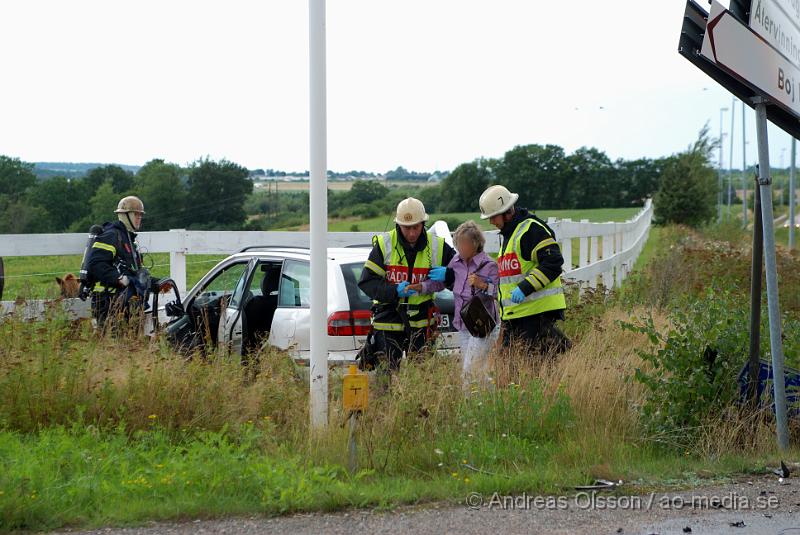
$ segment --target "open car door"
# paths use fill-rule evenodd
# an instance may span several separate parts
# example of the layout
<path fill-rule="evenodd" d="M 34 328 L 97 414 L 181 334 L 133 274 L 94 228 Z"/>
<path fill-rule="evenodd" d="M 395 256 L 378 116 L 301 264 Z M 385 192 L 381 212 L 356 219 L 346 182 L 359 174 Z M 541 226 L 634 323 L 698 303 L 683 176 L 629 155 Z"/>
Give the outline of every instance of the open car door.
<path fill-rule="evenodd" d="M 256 259 L 251 259 L 248 263 L 247 267 L 237 282 L 232 294 L 225 304 L 224 311 L 220 318 L 217 336 L 218 343 L 227 346 L 232 354 L 241 354 L 244 329 L 243 307 L 244 303 L 247 299 L 246 292 L 256 264 Z"/>

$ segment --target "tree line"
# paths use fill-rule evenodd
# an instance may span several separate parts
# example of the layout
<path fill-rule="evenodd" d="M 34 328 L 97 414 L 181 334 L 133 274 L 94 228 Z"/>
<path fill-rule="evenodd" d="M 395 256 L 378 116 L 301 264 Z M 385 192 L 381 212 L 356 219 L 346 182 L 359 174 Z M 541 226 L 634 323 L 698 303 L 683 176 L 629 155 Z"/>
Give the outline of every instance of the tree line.
<path fill-rule="evenodd" d="M 329 217 L 360 219 L 389 215 L 401 199 L 412 194 L 424 202 L 428 213 L 477 212 L 479 195 L 491 184 L 502 184 L 520 195 L 520 205 L 532 209 L 575 209 L 641 206 L 647 197 L 655 197 L 657 221 L 699 225 L 714 219 L 718 180 L 709 160 L 718 140 L 709 139 L 707 126 L 701 131 L 697 141 L 683 152 L 659 159 L 613 160 L 597 148 L 581 148 L 569 155 L 557 145 L 520 145 L 508 151 L 500 158 L 484 158 L 459 165 L 437 185 L 392 187 L 375 180 L 356 180 L 349 191 L 328 191 Z M 59 176 L 38 180 L 31 164 L 7 156 L 0 156 L 0 233 L 85 232 L 91 225 L 114 219 L 113 211 L 120 197 L 134 193 L 146 203 L 145 230 L 166 230 L 172 228 L 240 230 L 267 230 L 297 227 L 308 223 L 308 192 L 254 191 L 252 173 L 242 166 L 226 160 L 199 159 L 186 168 L 155 158 L 134 172 L 115 165 L 97 166 L 78 179 Z M 407 177 L 412 173 L 398 168 Z"/>
<path fill-rule="evenodd" d="M 119 200 L 126 195 L 137 195 L 145 204 L 145 230 L 166 230 L 172 228 L 215 229 L 240 229 L 245 223 L 246 215 L 243 205 L 253 189 L 247 168 L 226 160 L 199 159 L 186 168 L 160 159 L 153 159 L 134 173 L 116 165 L 95 167 L 79 179 L 60 176 L 37 180 L 33 165 L 8 156 L 0 156 L 0 233 L 75 232 L 86 232 L 91 225 L 115 219 L 114 211 Z"/>

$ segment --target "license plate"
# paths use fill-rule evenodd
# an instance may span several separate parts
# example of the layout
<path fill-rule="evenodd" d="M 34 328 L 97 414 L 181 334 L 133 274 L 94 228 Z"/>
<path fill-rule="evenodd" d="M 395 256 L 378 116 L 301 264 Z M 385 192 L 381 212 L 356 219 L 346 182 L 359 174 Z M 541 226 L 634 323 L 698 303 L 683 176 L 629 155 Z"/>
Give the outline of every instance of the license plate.
<path fill-rule="evenodd" d="M 441 316 L 441 320 L 440 327 L 446 329 L 450 328 L 450 316 L 446 314 L 442 314 Z"/>

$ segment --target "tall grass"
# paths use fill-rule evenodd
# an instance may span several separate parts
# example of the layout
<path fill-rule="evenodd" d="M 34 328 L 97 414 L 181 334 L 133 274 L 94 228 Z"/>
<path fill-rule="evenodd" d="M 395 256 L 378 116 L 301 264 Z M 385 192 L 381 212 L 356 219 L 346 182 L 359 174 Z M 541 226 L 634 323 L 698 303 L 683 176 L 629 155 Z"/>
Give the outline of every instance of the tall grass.
<path fill-rule="evenodd" d="M 244 368 L 239 359 L 217 353 L 187 360 L 172 351 L 164 339 L 151 340 L 139 335 L 137 329 L 119 330 L 104 335 L 94 332 L 89 321 L 70 321 L 54 307 L 43 322 L 29 322 L 14 318 L 0 324 L 0 425 L 4 428 L 28 432 L 55 425 L 68 425 L 78 422 L 102 428 L 115 428 L 123 422 L 129 431 L 151 428 L 154 423 L 172 430 L 193 429 L 218 430 L 269 417 L 276 423 L 305 422 L 305 390 L 301 378 L 295 375 L 292 362 L 283 354 L 267 348 L 261 356 L 257 375 Z"/>
<path fill-rule="evenodd" d="M 711 468 L 719 475 L 762 467 L 777 455 L 768 418 L 728 413 L 705 419 L 691 442 L 666 444 L 662 437 L 650 435 L 641 419 L 646 387 L 633 379 L 636 369 L 649 370 L 637 352 L 650 346 L 648 334 L 622 329 L 619 322 L 649 315 L 658 329 L 670 329 L 669 311 L 675 292 L 690 293 L 707 282 L 695 274 L 681 272 L 681 266 L 720 269 L 724 278 L 741 268 L 722 269 L 726 262 L 708 257 L 705 246 L 738 259 L 737 252 L 682 229 L 662 229 L 663 248 L 622 296 L 588 291 L 578 303 L 573 293 L 565 330 L 575 343 L 570 351 L 550 361 L 519 347 L 493 350 L 486 382 L 464 389 L 457 358 L 419 354 L 387 382 L 372 376 L 370 407 L 356 422 L 359 470 L 351 475 L 346 471 L 348 428 L 341 404 L 341 371 L 331 371 L 330 425 L 325 431 L 312 433 L 308 425 L 308 377 L 285 353 L 265 346 L 246 362 L 219 351 L 187 358 L 174 352 L 163 339 L 142 339 L 135 330 L 96 333 L 87 322 L 71 322 L 54 306 L 45 321 L 31 323 L 12 316 L 0 324 L 0 528 L 50 528 L 67 524 L 93 525 L 155 519 L 259 512 L 265 514 L 355 506 L 378 506 L 446 499 L 460 501 L 467 492 L 557 492 L 597 477 L 618 478 L 651 486 L 667 480 L 688 482 L 698 470 Z"/>

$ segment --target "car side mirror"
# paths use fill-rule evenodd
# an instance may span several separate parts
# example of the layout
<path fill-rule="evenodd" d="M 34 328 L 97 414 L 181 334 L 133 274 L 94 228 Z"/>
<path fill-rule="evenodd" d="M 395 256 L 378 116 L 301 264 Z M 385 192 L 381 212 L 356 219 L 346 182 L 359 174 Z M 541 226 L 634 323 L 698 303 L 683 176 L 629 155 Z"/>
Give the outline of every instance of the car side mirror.
<path fill-rule="evenodd" d="M 184 309 L 182 305 L 175 302 L 171 302 L 165 305 L 165 311 L 168 316 L 172 317 L 176 317 L 184 315 L 185 313 Z"/>

